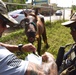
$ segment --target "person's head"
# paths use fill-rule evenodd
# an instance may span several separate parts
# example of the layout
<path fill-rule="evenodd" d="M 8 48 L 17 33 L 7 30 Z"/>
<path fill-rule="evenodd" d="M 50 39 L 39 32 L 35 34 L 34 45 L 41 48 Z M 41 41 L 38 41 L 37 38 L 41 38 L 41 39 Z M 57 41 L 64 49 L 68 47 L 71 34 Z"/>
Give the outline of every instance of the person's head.
<path fill-rule="evenodd" d="M 70 28 L 71 32 L 70 32 L 72 36 L 74 41 L 76 42 L 76 14 L 75 14 L 71 17 L 70 21 L 68 21 L 61 24 L 64 25 L 66 27 Z"/>
<path fill-rule="evenodd" d="M 19 23 L 10 16 L 8 16 L 7 7 L 6 9 L 6 4 L 1 0 L 0 1 L 0 36 L 1 38 L 2 34 L 6 28 L 8 23 L 10 25 L 11 22 L 12 24 L 13 25 Z"/>
<path fill-rule="evenodd" d="M 0 36 L 1 38 L 2 34 L 6 28 L 6 22 L 4 22 L 1 18 L 0 20 Z"/>

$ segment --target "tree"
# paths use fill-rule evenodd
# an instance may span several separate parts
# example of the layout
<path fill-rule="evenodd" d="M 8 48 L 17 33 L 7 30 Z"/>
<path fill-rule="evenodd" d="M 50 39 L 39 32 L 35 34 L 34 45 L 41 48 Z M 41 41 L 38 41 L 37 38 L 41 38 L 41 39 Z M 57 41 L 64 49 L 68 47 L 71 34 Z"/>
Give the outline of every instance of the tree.
<path fill-rule="evenodd" d="M 7 11 L 12 11 L 13 10 L 25 8 L 25 6 L 17 5 L 13 5 L 9 4 L 8 7 L 9 10 Z M 26 0 L 3 0 L 4 2 L 15 3 L 21 4 L 25 4 Z"/>
<path fill-rule="evenodd" d="M 10 3 L 14 2 L 12 3 L 18 3 L 23 4 L 27 1 L 25 0 L 2 0 L 5 2 L 12 2 Z"/>
<path fill-rule="evenodd" d="M 72 5 L 71 9 L 74 11 L 76 11 L 76 5 Z"/>

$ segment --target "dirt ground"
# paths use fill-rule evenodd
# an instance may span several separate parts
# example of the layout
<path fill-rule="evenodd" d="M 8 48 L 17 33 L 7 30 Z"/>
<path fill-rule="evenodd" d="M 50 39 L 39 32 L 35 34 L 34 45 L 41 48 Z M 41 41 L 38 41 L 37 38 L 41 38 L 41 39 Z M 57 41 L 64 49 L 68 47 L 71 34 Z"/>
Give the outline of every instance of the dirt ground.
<path fill-rule="evenodd" d="M 13 28 L 7 28 L 4 32 L 3 34 L 4 36 L 9 34 L 9 33 L 13 32 L 19 28 L 11 27 Z"/>

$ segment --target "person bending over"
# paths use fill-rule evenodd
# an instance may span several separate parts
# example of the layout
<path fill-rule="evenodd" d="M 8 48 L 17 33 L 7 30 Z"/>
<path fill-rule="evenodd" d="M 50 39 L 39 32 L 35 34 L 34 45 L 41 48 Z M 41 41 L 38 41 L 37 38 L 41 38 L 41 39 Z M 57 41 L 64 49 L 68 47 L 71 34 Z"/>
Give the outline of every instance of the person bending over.
<path fill-rule="evenodd" d="M 24 52 L 31 52 L 29 51 L 34 52 L 36 51 L 35 45 L 34 47 L 32 44 L 21 45 L 17 46 L 18 45 L 13 45 L 5 44 L 0 42 L 0 75 L 57 75 L 57 68 L 53 55 L 47 52 L 45 52 L 42 56 L 42 61 L 43 61 L 41 65 L 40 63 L 40 65 L 33 62 L 31 62 L 27 60 L 23 60 L 18 58 L 14 53 L 14 51 L 21 50 Z M 17 20 L 16 22 L 12 17 L 7 15 L 7 11 L 5 3 L 1 0 L 0 1 L 0 36 L 1 38 L 2 34 L 7 27 L 7 23 L 8 25 L 12 25 L 17 24 Z M 31 59 L 33 59 L 32 57 Z"/>

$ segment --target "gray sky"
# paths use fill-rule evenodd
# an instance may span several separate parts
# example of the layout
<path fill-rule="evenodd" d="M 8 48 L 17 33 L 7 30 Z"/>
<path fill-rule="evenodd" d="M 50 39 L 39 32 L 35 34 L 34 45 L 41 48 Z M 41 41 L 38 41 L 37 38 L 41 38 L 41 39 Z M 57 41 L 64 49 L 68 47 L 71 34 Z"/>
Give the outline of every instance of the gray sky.
<path fill-rule="evenodd" d="M 71 7 L 71 5 L 76 5 L 76 0 L 50 0 L 52 4 L 53 3 L 57 3 L 59 5 L 57 6 L 67 7 Z"/>
<path fill-rule="evenodd" d="M 76 0 L 50 0 L 50 3 L 57 3 L 59 5 L 57 6 L 66 7 L 71 7 L 71 5 L 76 5 Z M 28 0 L 29 4 L 32 0 Z M 39 0 L 39 1 L 40 1 L 41 0 Z"/>

